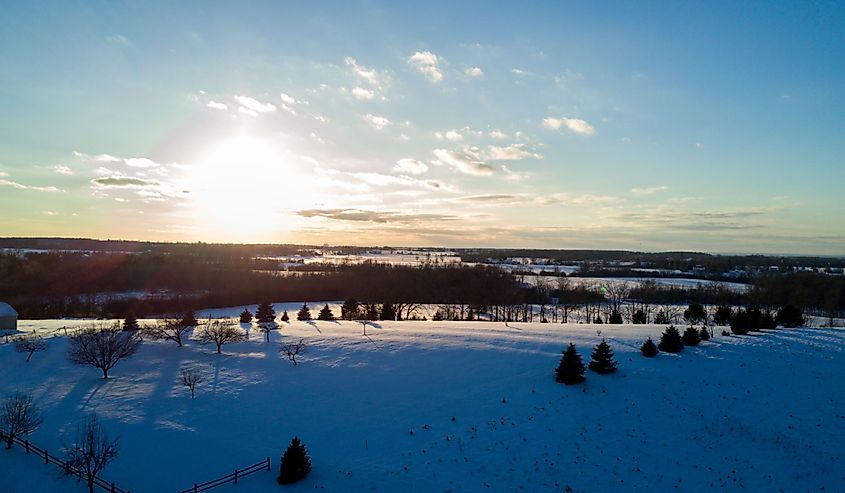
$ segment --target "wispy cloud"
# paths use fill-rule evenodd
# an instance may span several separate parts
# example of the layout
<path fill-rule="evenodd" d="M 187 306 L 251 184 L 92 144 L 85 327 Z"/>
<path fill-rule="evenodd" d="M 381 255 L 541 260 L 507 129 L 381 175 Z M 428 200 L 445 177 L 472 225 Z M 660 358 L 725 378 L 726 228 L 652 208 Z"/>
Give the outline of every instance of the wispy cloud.
<path fill-rule="evenodd" d="M 562 117 L 561 118 L 547 117 L 542 122 L 543 126 L 550 129 L 557 130 L 561 128 L 565 128 L 574 133 L 585 135 L 595 135 L 595 128 L 582 119 Z"/>
<path fill-rule="evenodd" d="M 391 122 L 388 118 L 371 114 L 366 114 L 363 118 L 375 128 L 381 130 L 391 124 Z"/>
<path fill-rule="evenodd" d="M 351 94 L 357 99 L 362 100 L 370 100 L 374 98 L 376 94 L 375 91 L 362 88 L 363 87 L 356 87 L 351 90 Z"/>
<path fill-rule="evenodd" d="M 652 195 L 656 193 L 669 190 L 669 186 L 653 186 L 651 187 L 641 187 L 643 188 L 636 187 L 631 189 L 631 192 L 638 195 Z"/>
<path fill-rule="evenodd" d="M 346 57 L 344 60 L 345 64 L 351 68 L 354 75 L 361 80 L 366 81 L 369 85 L 383 89 L 390 83 L 390 77 L 388 72 L 380 72 L 376 70 L 359 64 L 354 57 Z"/>
<path fill-rule="evenodd" d="M 56 165 L 58 166 L 53 166 L 53 170 L 57 173 L 65 175 L 72 175 L 75 173 L 74 172 L 70 167 L 62 165 Z"/>
<path fill-rule="evenodd" d="M 215 101 L 214 100 L 210 100 L 206 105 L 208 107 L 213 109 L 222 110 L 228 110 L 228 106 L 224 103 Z"/>
<path fill-rule="evenodd" d="M 64 192 L 65 190 L 60 189 L 54 186 L 39 186 L 27 185 L 3 178 L 0 178 L 0 186 L 8 186 L 16 189 L 23 190 L 27 190 L 43 192 Z M 0 175 L 1 176 L 8 176 L 8 174 L 4 173 Z"/>
<path fill-rule="evenodd" d="M 472 67 L 468 68 L 464 71 L 465 75 L 466 75 L 473 78 L 481 78 L 485 75 L 484 74 L 482 69 L 478 67 Z"/>
<path fill-rule="evenodd" d="M 141 178 L 121 176 L 110 176 L 108 177 L 102 177 L 91 180 L 91 183 L 98 186 L 107 188 L 116 187 L 154 187 L 160 185 L 158 181 L 141 179 Z"/>
<path fill-rule="evenodd" d="M 408 63 L 433 83 L 437 83 L 443 80 L 443 74 L 439 66 L 441 59 L 435 54 L 429 51 L 420 52 L 418 51 L 409 57 Z"/>
<path fill-rule="evenodd" d="M 477 176 L 489 176 L 494 174 L 495 170 L 493 167 L 485 163 L 463 153 L 445 149 L 436 149 L 433 151 L 436 158 L 440 161 L 451 166 L 458 171 L 465 174 Z"/>
<path fill-rule="evenodd" d="M 417 175 L 423 174 L 428 171 L 428 166 L 423 162 L 415 159 L 407 158 L 399 160 L 392 170 L 393 172 Z"/>
<path fill-rule="evenodd" d="M 486 158 L 493 161 L 515 161 L 529 158 L 542 159 L 542 155 L 538 153 L 527 150 L 524 144 L 512 144 L 506 147 L 492 146 L 488 146 L 487 150 L 485 154 Z"/>
<path fill-rule="evenodd" d="M 264 103 L 252 97 L 236 95 L 234 98 L 242 107 L 251 111 L 254 113 L 267 113 L 276 111 L 277 107 L 271 103 Z"/>

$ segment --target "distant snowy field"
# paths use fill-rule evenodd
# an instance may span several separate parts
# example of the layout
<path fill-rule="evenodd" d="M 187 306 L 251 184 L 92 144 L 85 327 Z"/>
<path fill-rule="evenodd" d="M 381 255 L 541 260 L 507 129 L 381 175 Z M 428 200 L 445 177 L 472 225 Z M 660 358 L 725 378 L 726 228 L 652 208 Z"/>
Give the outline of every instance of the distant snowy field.
<path fill-rule="evenodd" d="M 170 342 L 144 342 L 138 354 L 118 364 L 106 382 L 94 368 L 74 366 L 65 360 L 66 338 L 51 338 L 47 352 L 35 354 L 30 364 L 8 344 L 0 346 L 0 396 L 16 390 L 32 391 L 45 413 L 45 423 L 29 439 L 56 454 L 70 440 L 73 427 L 86 413 L 98 413 L 109 432 L 121 438 L 120 456 L 102 476 L 133 493 L 175 492 L 271 456 L 274 472 L 262 472 L 212 492 L 328 491 L 435 492 L 515 491 L 537 492 L 676 491 L 845 491 L 845 381 L 845 329 L 782 329 L 757 336 L 717 338 L 677 355 L 661 354 L 652 360 L 641 357 L 637 347 L 648 335 L 657 338 L 663 326 L 492 323 L 486 322 L 379 322 L 364 335 L 359 322 L 293 322 L 274 333 L 269 344 L 254 327 L 247 342 L 224 346 L 222 356 L 192 340 L 183 349 Z M 84 492 L 86 488 L 17 448 L 0 452 L 0 484 L 3 492 Z M 616 352 L 621 371 L 608 377 L 588 373 L 586 385 L 568 387 L 554 382 L 553 372 L 566 345 L 574 341 L 585 360 L 600 337 L 606 337 Z M 309 447 L 315 469 L 304 482 L 283 489 L 275 483 L 279 457 L 294 434 Z M 178 380 L 181 368 L 199 368 L 206 376 L 194 400 Z M 308 347 L 298 367 L 279 354 L 279 342 L 303 339 Z M 90 325 L 91 321 L 22 321 L 22 328 L 43 330 Z M 243 307 L 211 311 L 214 316 L 236 315 Z M 294 316 L 297 304 L 275 306 Z"/>

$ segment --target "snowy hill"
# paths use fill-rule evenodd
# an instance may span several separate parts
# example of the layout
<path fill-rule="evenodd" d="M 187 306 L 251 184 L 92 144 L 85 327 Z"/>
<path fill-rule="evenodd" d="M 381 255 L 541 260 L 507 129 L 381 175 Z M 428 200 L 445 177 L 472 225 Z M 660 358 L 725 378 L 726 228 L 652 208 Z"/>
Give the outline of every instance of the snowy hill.
<path fill-rule="evenodd" d="M 717 338 L 679 354 L 646 359 L 637 350 L 647 335 L 657 339 L 663 326 L 527 324 L 472 322 L 380 322 L 363 336 L 361 324 L 352 322 L 292 322 L 273 334 L 271 344 L 253 327 L 248 341 L 224 346 L 222 356 L 195 341 L 180 349 L 174 343 L 145 341 L 137 355 L 117 365 L 106 382 L 94 368 L 71 365 L 65 358 L 66 338 L 51 338 L 46 352 L 36 353 L 29 364 L 10 344 L 0 346 L 0 397 L 16 390 L 32 391 L 45 413 L 44 425 L 30 436 L 31 441 L 56 453 L 70 440 L 73 427 L 87 413 L 99 414 L 108 432 L 120 437 L 120 455 L 102 476 L 133 493 L 175 492 L 271 456 L 274 472 L 262 472 L 212 492 L 349 491 L 507 491 L 546 492 L 575 491 L 845 491 L 845 475 L 841 467 L 845 450 L 845 386 L 843 382 L 845 329 L 800 329 L 772 331 L 756 336 Z M 0 452 L 0 481 L 4 492 L 86 491 L 85 487 L 17 448 Z M 620 371 L 607 377 L 588 372 L 586 384 L 570 387 L 555 383 L 553 372 L 567 343 L 574 342 L 585 360 L 601 337 L 606 337 L 620 361 Z M 304 482 L 283 488 L 275 483 L 279 456 L 295 434 L 308 446 L 315 469 Z M 181 368 L 198 368 L 206 377 L 193 401 L 179 380 Z M 308 346 L 296 367 L 279 353 L 280 342 L 303 340 Z M 40 321 L 22 327 L 60 327 L 68 321 Z"/>

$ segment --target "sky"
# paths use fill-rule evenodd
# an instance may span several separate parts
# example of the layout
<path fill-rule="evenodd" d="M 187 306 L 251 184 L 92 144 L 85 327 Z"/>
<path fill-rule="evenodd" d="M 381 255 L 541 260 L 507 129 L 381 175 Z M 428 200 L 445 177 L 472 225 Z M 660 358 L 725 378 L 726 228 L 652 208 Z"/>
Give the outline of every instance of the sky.
<path fill-rule="evenodd" d="M 472 247 L 507 247 L 706 251 L 718 253 L 845 254 L 845 4 L 838 2 L 370 2 L 0 2 L 0 236 L 79 237 L 165 241 Z"/>

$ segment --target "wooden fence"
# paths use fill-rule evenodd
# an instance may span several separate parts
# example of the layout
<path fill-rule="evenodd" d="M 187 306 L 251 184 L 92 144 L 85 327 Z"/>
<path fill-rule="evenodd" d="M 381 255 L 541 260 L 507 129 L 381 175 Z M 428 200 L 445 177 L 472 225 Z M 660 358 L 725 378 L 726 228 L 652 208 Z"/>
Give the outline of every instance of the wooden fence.
<path fill-rule="evenodd" d="M 18 437 L 14 437 L 12 442 L 24 448 L 27 454 L 33 453 L 47 464 L 51 463 L 60 467 L 68 475 L 74 475 L 79 478 L 87 481 L 87 473 L 73 467 L 69 463 L 49 454 L 46 449 L 42 449 L 32 444 L 27 440 L 22 440 Z M 94 475 L 93 480 L 94 485 L 110 493 L 131 493 L 127 490 L 124 490 L 116 486 L 114 483 L 110 483 Z M 0 429 L 0 440 L 5 440 L 5 433 Z"/>
<path fill-rule="evenodd" d="M 237 483 L 241 479 L 247 476 L 263 470 L 270 471 L 271 467 L 270 457 L 262 461 L 242 469 L 237 469 L 232 473 L 222 477 L 200 484 L 196 484 L 192 487 L 181 491 L 180 493 L 197 493 L 211 489 L 218 486 L 232 482 Z"/>

